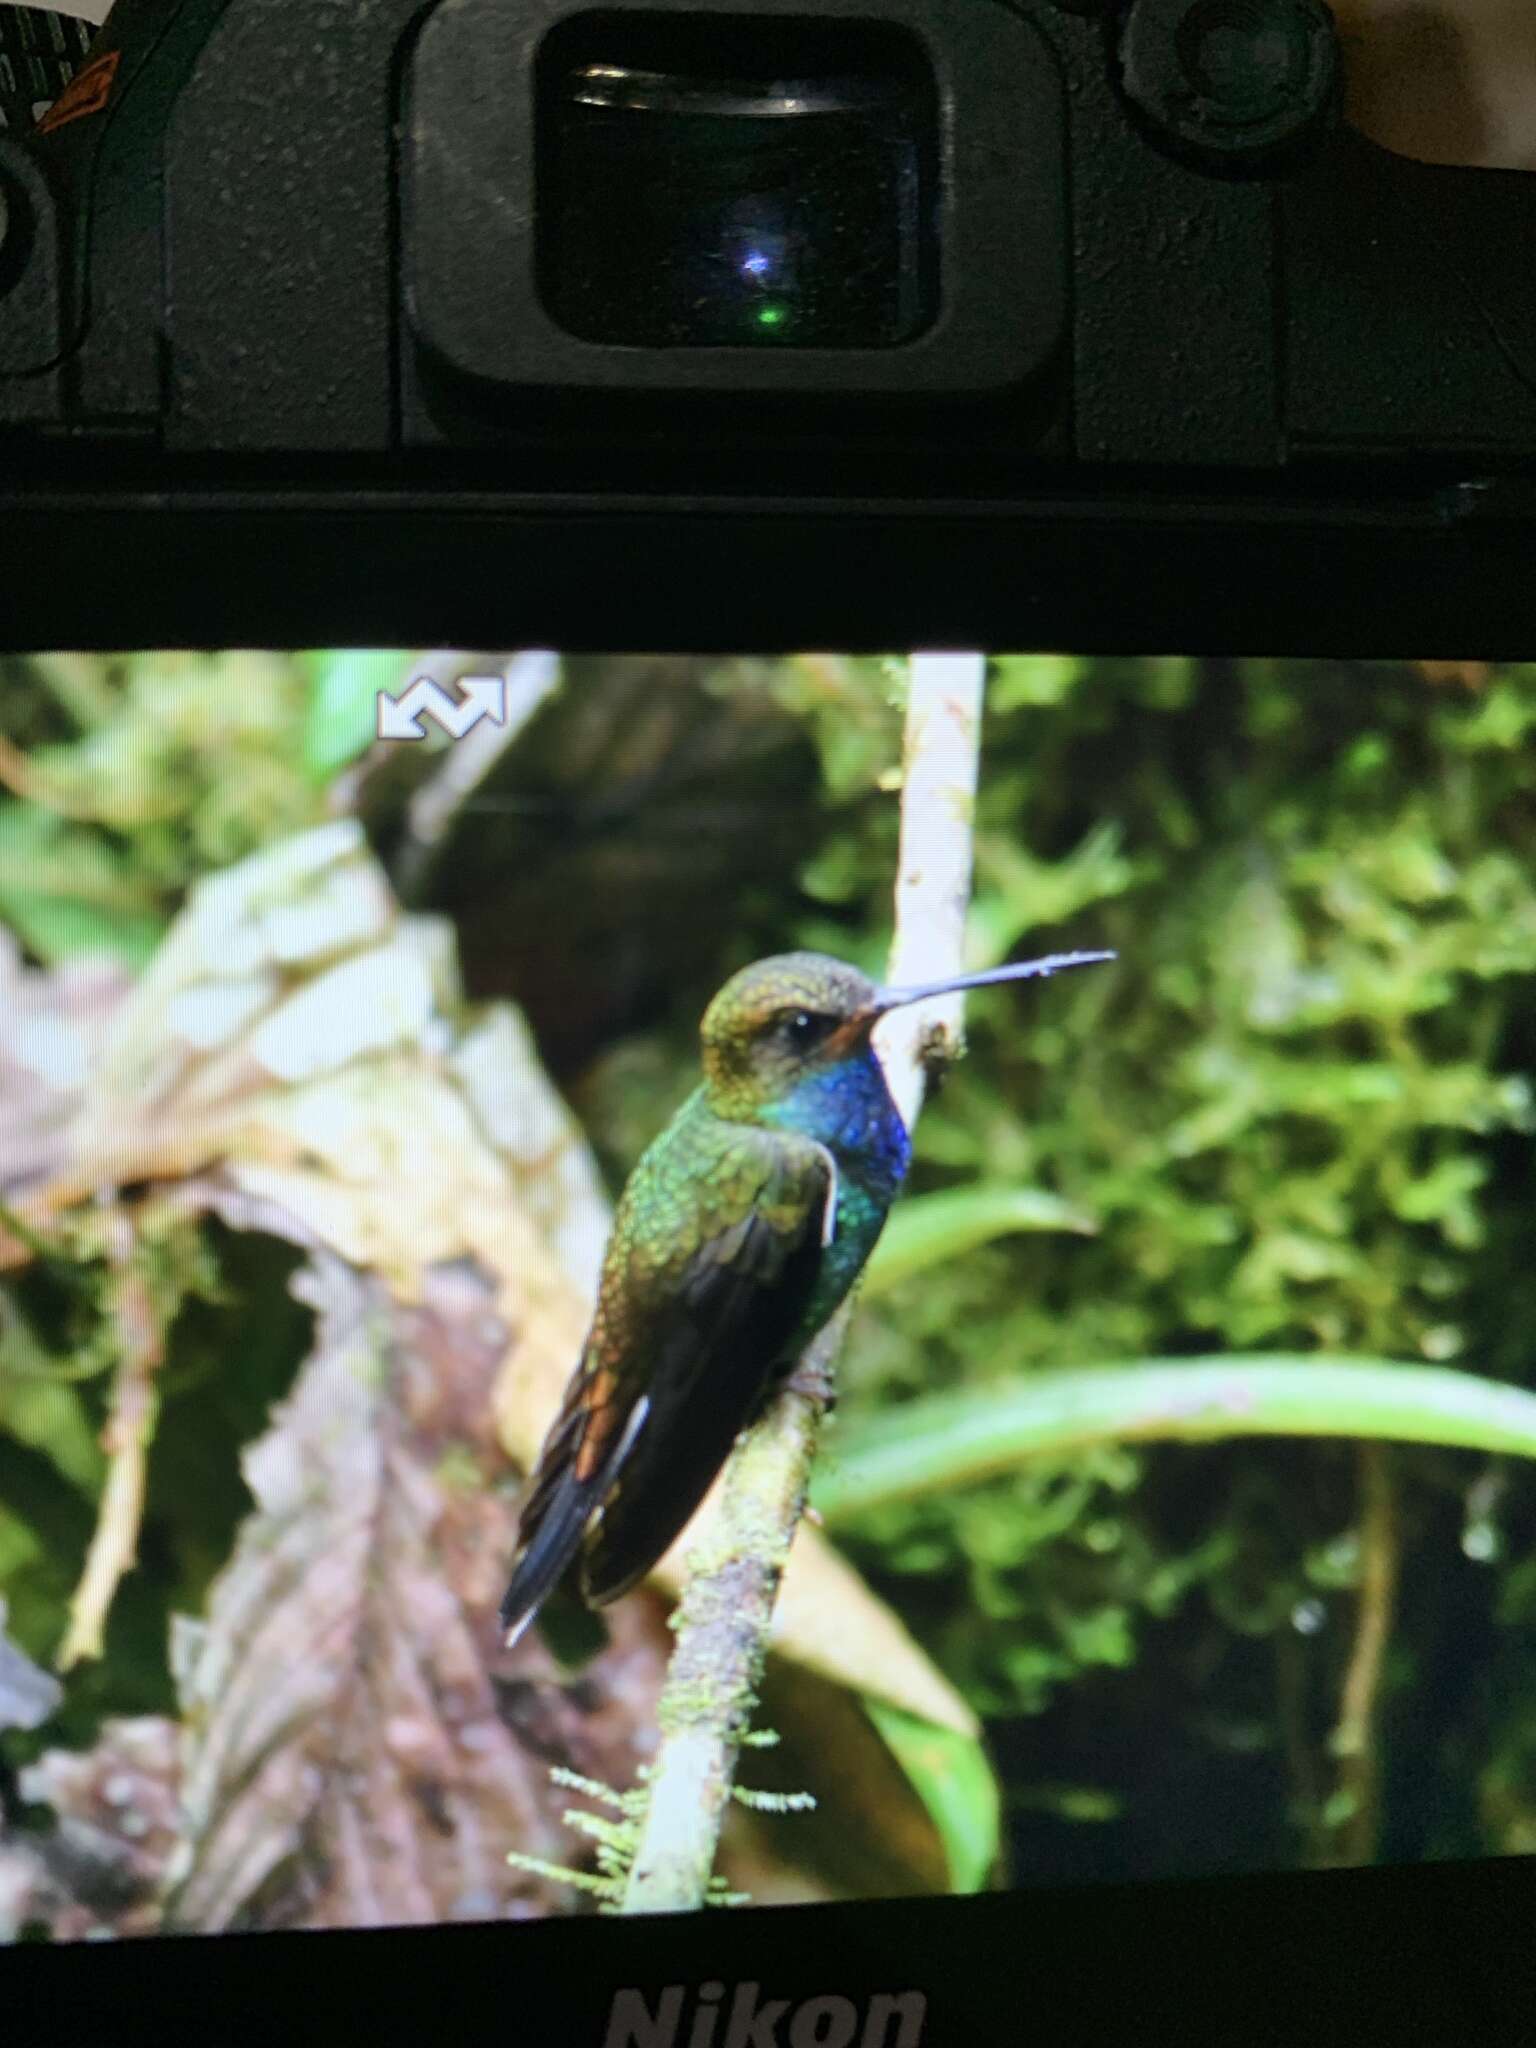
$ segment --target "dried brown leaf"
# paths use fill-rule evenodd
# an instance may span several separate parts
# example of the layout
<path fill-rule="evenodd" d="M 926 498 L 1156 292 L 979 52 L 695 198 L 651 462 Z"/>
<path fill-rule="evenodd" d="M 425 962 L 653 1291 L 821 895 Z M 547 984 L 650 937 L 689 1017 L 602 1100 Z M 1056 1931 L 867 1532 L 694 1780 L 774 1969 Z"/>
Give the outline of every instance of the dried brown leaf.
<path fill-rule="evenodd" d="M 178 1728 L 162 1717 L 108 1720 L 91 1751 L 52 1750 L 20 1774 L 20 1790 L 29 1802 L 53 1808 L 54 1825 L 41 1831 L 0 1831 L 0 1940 L 14 1939 L 29 1926 L 41 1927 L 55 1941 L 151 1934 L 161 1926 L 158 1892 L 178 1836 Z"/>
<path fill-rule="evenodd" d="M 315 1350 L 269 1432 L 247 1452 L 245 1473 L 258 1504 L 212 1594 L 207 1621 L 183 1637 L 179 1676 L 187 1722 L 184 1843 L 173 1877 L 172 1924 L 206 1931 L 248 1925 L 360 1926 L 519 1916 L 555 1906 L 559 1889 L 507 1866 L 509 1849 L 567 1861 L 572 1843 L 560 1820 L 569 1797 L 548 1784 L 547 1758 L 628 1780 L 638 1762 L 633 1731 L 653 1707 L 665 1646 L 658 1616 L 649 1615 L 649 1644 L 630 1641 L 591 1673 L 579 1701 L 555 1683 L 542 1649 L 509 1659 L 499 1650 L 494 1620 L 514 1512 L 486 1426 L 490 1388 L 507 1335 L 484 1283 L 467 1267 L 433 1273 L 416 1312 L 396 1310 L 379 1284 L 321 1253 L 301 1283 L 318 1314 Z M 517 1700 L 531 1684 L 544 1714 L 537 1744 Z M 633 1687 L 638 1657 L 644 1698 L 615 1709 L 616 1685 Z"/>
<path fill-rule="evenodd" d="M 0 1014 L 7 1022 L 0 1040 L 0 1194 L 11 1193 L 55 1171 L 68 1153 L 70 1124 L 78 1112 L 89 1076 L 100 1055 L 117 1010 L 132 986 L 131 976 L 117 962 L 80 960 L 52 970 L 29 970 L 23 966 L 18 944 L 0 927 Z"/>

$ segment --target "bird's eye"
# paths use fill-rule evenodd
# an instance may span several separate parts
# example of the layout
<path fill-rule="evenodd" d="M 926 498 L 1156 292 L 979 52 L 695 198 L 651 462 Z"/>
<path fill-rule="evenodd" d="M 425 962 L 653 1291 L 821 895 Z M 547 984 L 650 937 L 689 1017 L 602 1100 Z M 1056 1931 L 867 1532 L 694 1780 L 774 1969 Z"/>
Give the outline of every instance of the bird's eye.
<path fill-rule="evenodd" d="M 786 1038 L 797 1048 L 803 1048 L 815 1043 L 824 1033 L 829 1020 L 817 1014 L 801 1010 L 785 1014 L 781 1027 Z"/>

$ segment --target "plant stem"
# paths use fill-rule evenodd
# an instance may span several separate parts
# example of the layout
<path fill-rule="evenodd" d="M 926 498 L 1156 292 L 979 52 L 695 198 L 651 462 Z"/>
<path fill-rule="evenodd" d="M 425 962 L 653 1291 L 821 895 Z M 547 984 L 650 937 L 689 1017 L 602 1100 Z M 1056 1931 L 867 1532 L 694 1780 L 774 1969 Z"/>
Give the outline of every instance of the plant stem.
<path fill-rule="evenodd" d="M 135 1564 L 144 1511 L 148 1454 L 159 1410 L 154 1377 L 164 1359 L 165 1330 L 149 1289 L 135 1261 L 137 1247 L 133 1224 L 121 1214 L 114 1222 L 110 1252 L 114 1270 L 111 1295 L 120 1353 L 103 1444 L 108 1456 L 108 1471 L 84 1571 L 71 1601 L 67 1631 L 56 1656 L 57 1669 L 67 1671 L 82 1660 L 102 1657 L 108 1615 L 121 1580 Z"/>
<path fill-rule="evenodd" d="M 1375 1853 L 1378 1822 L 1379 1766 L 1375 1743 L 1376 1711 L 1394 1613 L 1401 1545 L 1393 1480 L 1386 1447 L 1378 1442 L 1361 1445 L 1359 1465 L 1363 1512 L 1362 1565 L 1354 1640 L 1345 1676 L 1332 1748 L 1338 1762 L 1337 1786 L 1348 1806 L 1336 1829 L 1329 1860 L 1346 1866 L 1368 1863 Z"/>
<path fill-rule="evenodd" d="M 780 1580 L 802 1512 L 834 1364 L 852 1310 L 846 1303 L 808 1350 L 794 1379 L 735 1448 L 726 1469 L 717 1514 L 693 1555 L 674 1623 L 677 1639 L 659 1709 L 660 1748 L 650 1776 L 648 1804 L 624 1902 L 625 1912 L 691 1910 L 705 1902 L 740 1746 L 753 1710 Z M 900 852 L 890 973 L 893 981 L 938 980 L 959 971 L 969 883 L 984 663 L 978 655 L 913 657 L 905 728 Z M 929 1071 L 958 1048 L 961 1000 L 958 996 L 896 1013 L 881 1029 L 880 1053 L 894 1099 L 910 1129 L 920 1107 Z"/>

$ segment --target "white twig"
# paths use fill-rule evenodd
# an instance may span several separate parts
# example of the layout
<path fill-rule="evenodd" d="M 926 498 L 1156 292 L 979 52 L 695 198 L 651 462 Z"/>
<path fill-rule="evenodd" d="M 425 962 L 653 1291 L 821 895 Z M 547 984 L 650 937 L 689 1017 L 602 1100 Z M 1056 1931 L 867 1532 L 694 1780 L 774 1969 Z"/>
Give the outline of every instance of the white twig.
<path fill-rule="evenodd" d="M 976 799 L 985 668 L 983 656 L 965 653 L 914 655 L 905 729 L 900 841 L 893 940 L 887 978 L 894 985 L 921 985 L 964 971 L 964 935 L 971 890 Z M 896 1010 L 878 1026 L 876 1041 L 892 1094 L 910 1130 L 920 1109 L 931 1058 L 957 1058 L 963 1043 L 963 994 L 955 993 Z"/>
<path fill-rule="evenodd" d="M 741 1743 L 748 1730 L 780 1579 L 801 1516 L 825 1402 L 791 1385 L 733 1451 L 707 1541 L 693 1554 L 675 1621 L 677 1640 L 659 1710 L 661 1743 L 650 1779 L 649 1800 L 624 1902 L 625 1912 L 690 1910 L 704 1904 Z M 970 878 L 984 662 L 978 655 L 919 655 L 912 659 L 904 751 L 901 846 L 890 979 L 899 983 L 941 979 L 960 971 Z M 920 1003 L 886 1021 L 880 1051 L 894 1099 L 910 1129 L 920 1108 L 937 1025 L 946 1054 L 958 1049 L 962 997 Z M 811 1347 L 796 1378 L 827 1386 L 851 1314 L 847 1303 Z"/>

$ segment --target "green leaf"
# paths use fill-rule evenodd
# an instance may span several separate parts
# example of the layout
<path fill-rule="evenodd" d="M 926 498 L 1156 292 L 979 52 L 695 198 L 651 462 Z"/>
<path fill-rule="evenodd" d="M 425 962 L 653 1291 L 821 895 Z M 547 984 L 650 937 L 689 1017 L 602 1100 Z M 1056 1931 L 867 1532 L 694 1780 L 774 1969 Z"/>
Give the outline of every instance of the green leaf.
<path fill-rule="evenodd" d="M 1091 1236 L 1097 1227 L 1093 1218 L 1050 1192 L 1030 1186 L 981 1185 L 908 1199 L 895 1209 L 866 1272 L 864 1291 L 867 1297 L 882 1294 L 921 1271 L 961 1255 L 1000 1236 L 1018 1232 L 1068 1231 Z"/>
<path fill-rule="evenodd" d="M 985 1888 L 999 1852 L 1000 1790 L 981 1741 L 935 1725 L 875 1699 L 864 1698 L 866 1711 L 919 1794 L 939 1833 L 949 1864 L 952 1888 L 957 1893 L 975 1893 Z"/>
<path fill-rule="evenodd" d="M 0 1375 L 0 1429 L 22 1444 L 47 1457 L 59 1473 L 92 1500 L 100 1490 L 105 1470 L 105 1459 L 78 1392 L 70 1385 L 35 1377 Z"/>
<path fill-rule="evenodd" d="M 829 1523 L 865 1510 L 977 1482 L 1036 1459 L 1115 1442 L 1165 1440 L 1202 1441 L 1246 1435 L 1337 1436 L 1419 1443 L 1536 1458 L 1536 1393 L 1460 1371 L 1373 1359 L 1283 1355 L 1232 1355 L 1193 1362 L 1165 1359 L 1042 1374 L 1019 1384 L 987 1387 L 913 1401 L 847 1426 L 840 1438 L 836 1466 L 824 1468 L 813 1486 L 813 1501 Z"/>
<path fill-rule="evenodd" d="M 1079 657 L 1055 654 L 1030 654 L 995 657 L 989 664 L 988 707 L 996 715 L 1023 708 L 1051 707 L 1063 703 L 1090 668 L 1088 663 Z"/>
<path fill-rule="evenodd" d="M 303 741 L 303 766 L 312 779 L 323 782 L 364 752 L 376 733 L 376 703 L 381 689 L 396 694 L 409 682 L 405 672 L 410 657 L 408 651 L 383 649 L 318 650 L 307 657 L 312 683 Z"/>
<path fill-rule="evenodd" d="M 153 951 L 165 926 L 146 887 L 136 879 L 96 831 L 69 824 L 53 814 L 29 805 L 0 805 L 0 917 L 36 957 L 49 964 L 83 953 L 106 952 L 141 967 Z"/>

